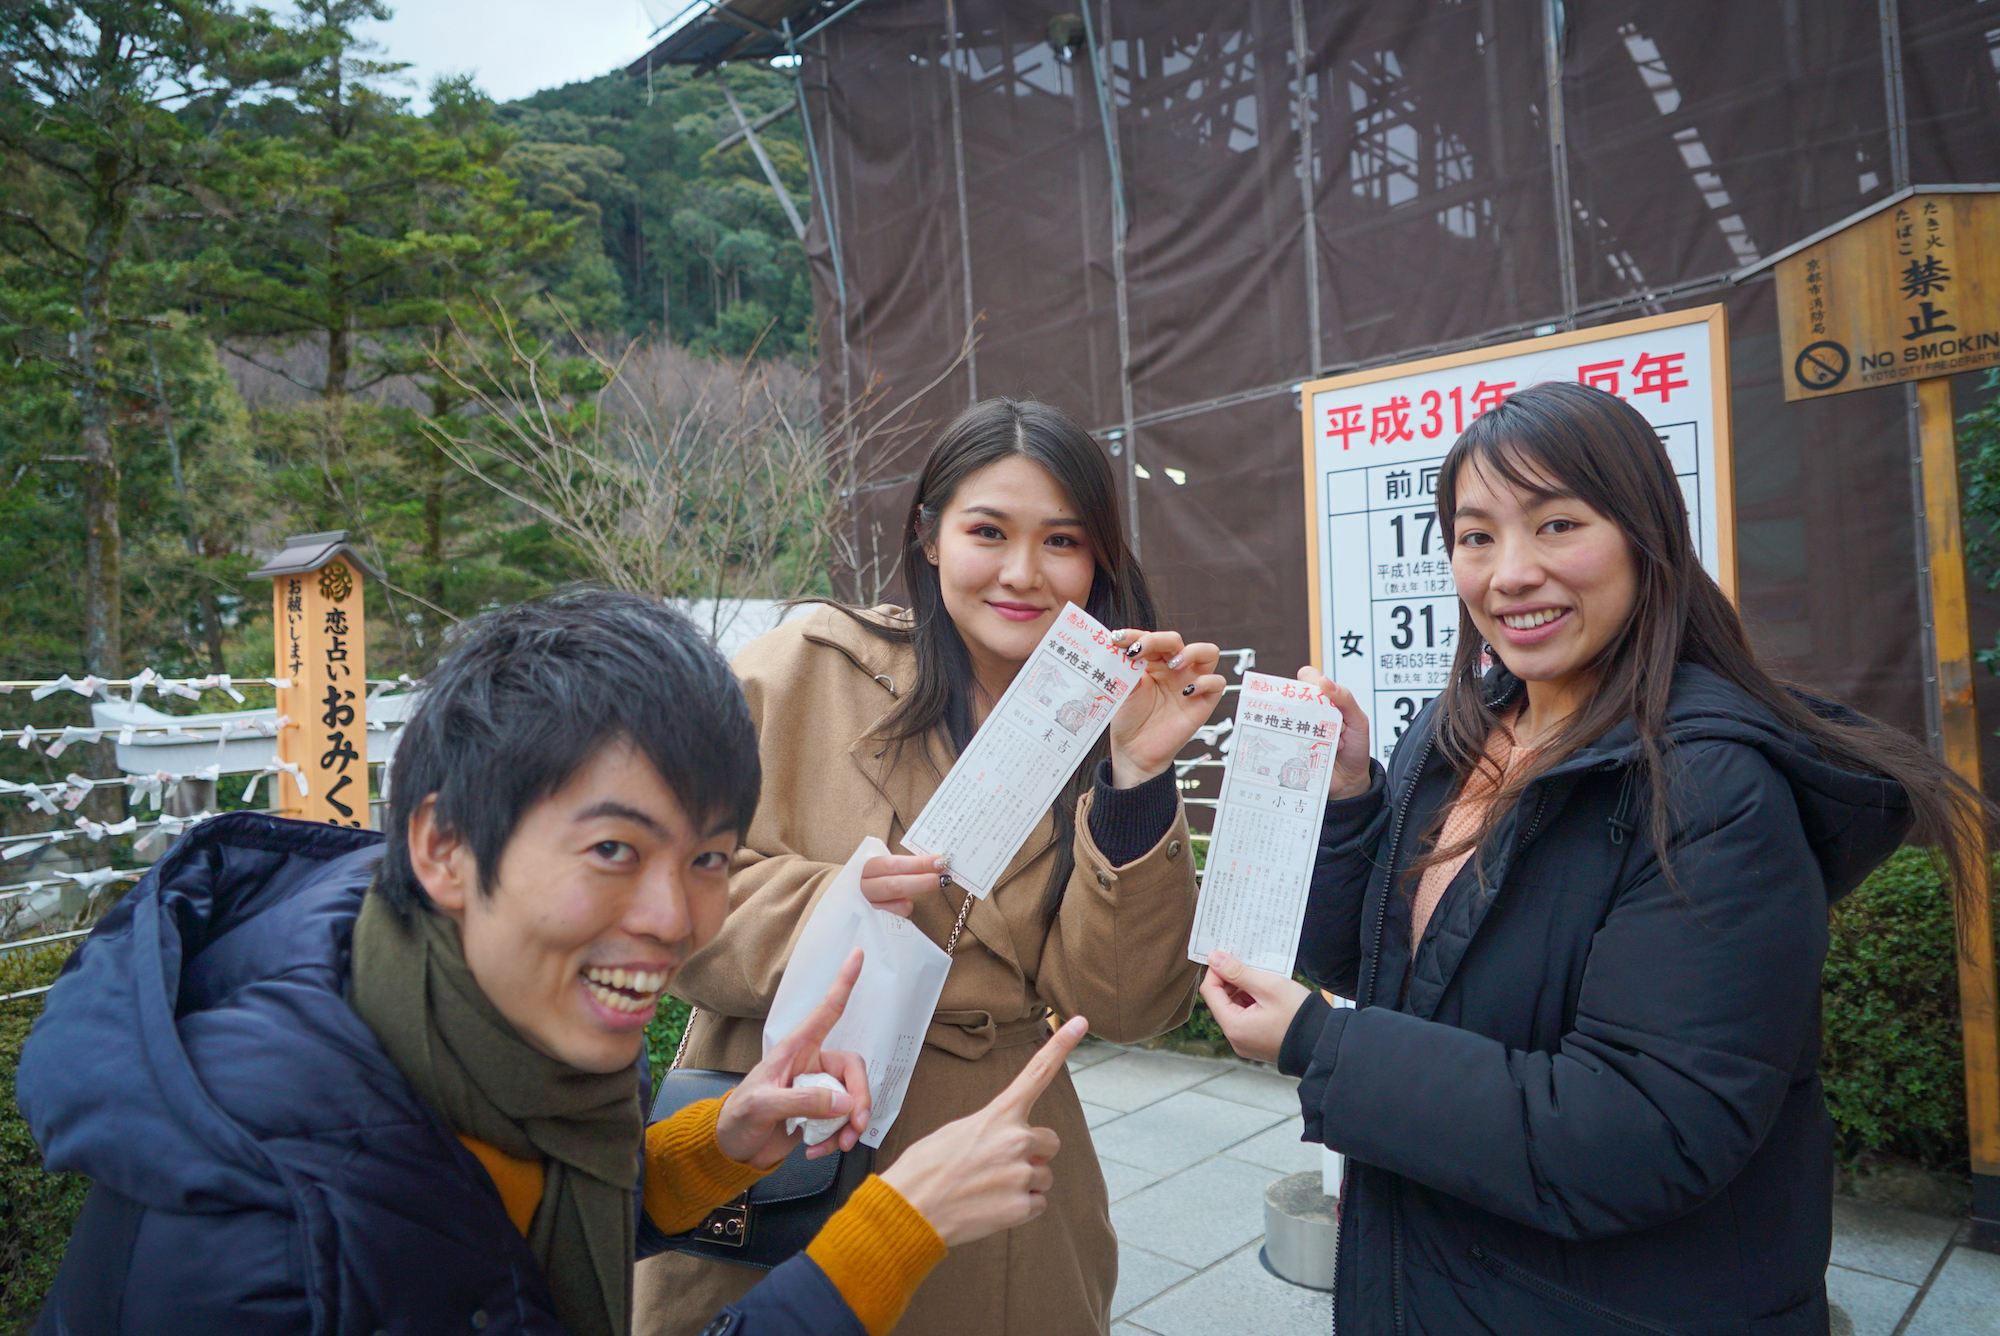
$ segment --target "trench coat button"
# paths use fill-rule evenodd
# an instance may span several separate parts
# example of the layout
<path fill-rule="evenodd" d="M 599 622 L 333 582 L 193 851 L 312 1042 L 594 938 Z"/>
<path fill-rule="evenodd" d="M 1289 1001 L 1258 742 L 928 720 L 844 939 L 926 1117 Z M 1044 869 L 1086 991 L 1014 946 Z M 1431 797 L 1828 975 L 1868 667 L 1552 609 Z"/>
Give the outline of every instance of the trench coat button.
<path fill-rule="evenodd" d="M 486 1310 L 480 1309 L 473 1312 L 470 1319 L 470 1323 L 474 1330 L 482 1330 L 489 1324 L 489 1316 Z"/>
<path fill-rule="evenodd" d="M 1166 851 L 1166 856 L 1169 861 L 1176 860 L 1180 855 L 1182 847 L 1180 840 L 1170 841 Z"/>
<path fill-rule="evenodd" d="M 1100 887 L 1107 888 L 1111 885 L 1111 877 L 1107 872 L 1100 870 L 1096 874 L 1096 879 Z"/>

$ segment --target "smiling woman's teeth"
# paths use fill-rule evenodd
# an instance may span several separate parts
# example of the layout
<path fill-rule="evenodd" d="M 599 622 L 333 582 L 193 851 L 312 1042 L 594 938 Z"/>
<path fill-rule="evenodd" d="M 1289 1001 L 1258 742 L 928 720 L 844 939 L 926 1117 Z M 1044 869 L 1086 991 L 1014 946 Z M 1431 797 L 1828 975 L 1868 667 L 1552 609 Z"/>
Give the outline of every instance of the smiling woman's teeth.
<path fill-rule="evenodd" d="M 635 1013 L 646 1010 L 653 1006 L 668 980 L 663 972 L 592 968 L 584 971 L 585 982 L 596 999 L 611 1009 Z"/>
<path fill-rule="evenodd" d="M 1504 616 L 1500 620 L 1511 629 L 1523 630 L 1532 629 L 1555 619 L 1564 613 L 1565 609 L 1548 609 L 1524 614 Z"/>

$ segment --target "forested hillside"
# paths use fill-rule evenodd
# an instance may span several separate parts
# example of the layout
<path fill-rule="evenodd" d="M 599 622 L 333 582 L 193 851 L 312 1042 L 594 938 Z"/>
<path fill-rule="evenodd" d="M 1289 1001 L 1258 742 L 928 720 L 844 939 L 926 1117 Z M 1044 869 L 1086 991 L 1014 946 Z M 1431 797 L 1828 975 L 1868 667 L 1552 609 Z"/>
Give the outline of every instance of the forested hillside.
<path fill-rule="evenodd" d="M 387 577 L 370 605 L 372 670 L 416 670 L 454 619 L 579 576 L 685 594 L 792 592 L 817 578 L 820 459 L 808 377 L 811 299 L 801 247 L 747 146 L 715 147 L 737 124 L 717 83 L 670 69 L 638 81 L 618 72 L 497 107 L 466 79 L 440 81 L 425 115 L 412 113 L 394 56 L 355 40 L 355 25 L 388 12 L 377 0 L 302 0 L 288 19 L 209 0 L 86 0 L 72 5 L 0 7 L 0 680 L 75 671 L 268 672 L 269 590 L 243 578 L 286 534 L 344 527 Z M 732 68 L 731 87 L 752 118 L 794 99 L 789 71 Z M 772 157 L 803 211 L 808 179 L 796 116 L 763 130 Z M 644 564 L 607 531 L 680 556 Z M 781 516 L 757 513 L 767 495 L 790 498 Z"/>

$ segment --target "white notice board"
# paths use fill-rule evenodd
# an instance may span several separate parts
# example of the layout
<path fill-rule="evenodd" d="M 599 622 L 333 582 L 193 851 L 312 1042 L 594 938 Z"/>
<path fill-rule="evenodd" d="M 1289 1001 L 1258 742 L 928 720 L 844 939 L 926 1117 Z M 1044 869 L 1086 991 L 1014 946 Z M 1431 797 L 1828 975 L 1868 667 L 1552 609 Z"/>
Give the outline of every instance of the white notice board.
<path fill-rule="evenodd" d="M 1680 479 L 1701 561 L 1733 601 L 1736 592 L 1726 319 L 1724 306 L 1716 305 L 1308 382 L 1302 392 L 1313 664 L 1352 690 L 1370 716 L 1375 751 L 1384 762 L 1408 724 L 1448 680 L 1459 624 L 1457 600 L 1434 506 L 1438 465 L 1466 423 L 1514 391 L 1551 380 L 1579 380 L 1620 396 L 1658 430 Z"/>

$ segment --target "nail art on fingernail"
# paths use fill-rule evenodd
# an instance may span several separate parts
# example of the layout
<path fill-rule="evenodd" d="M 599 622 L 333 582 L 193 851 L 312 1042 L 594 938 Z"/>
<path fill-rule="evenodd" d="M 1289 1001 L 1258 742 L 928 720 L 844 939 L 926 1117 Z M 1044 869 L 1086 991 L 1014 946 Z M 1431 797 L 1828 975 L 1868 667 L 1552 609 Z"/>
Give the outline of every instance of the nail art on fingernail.
<path fill-rule="evenodd" d="M 1195 684 L 1190 684 L 1182 689 L 1182 696 L 1191 696 L 1196 690 Z"/>
<path fill-rule="evenodd" d="M 941 873 L 938 878 L 940 891 L 955 885 L 952 876 L 948 873 Z"/>
<path fill-rule="evenodd" d="M 1182 666 L 1185 655 L 1177 654 L 1167 662 L 1168 669 L 1177 669 Z"/>

